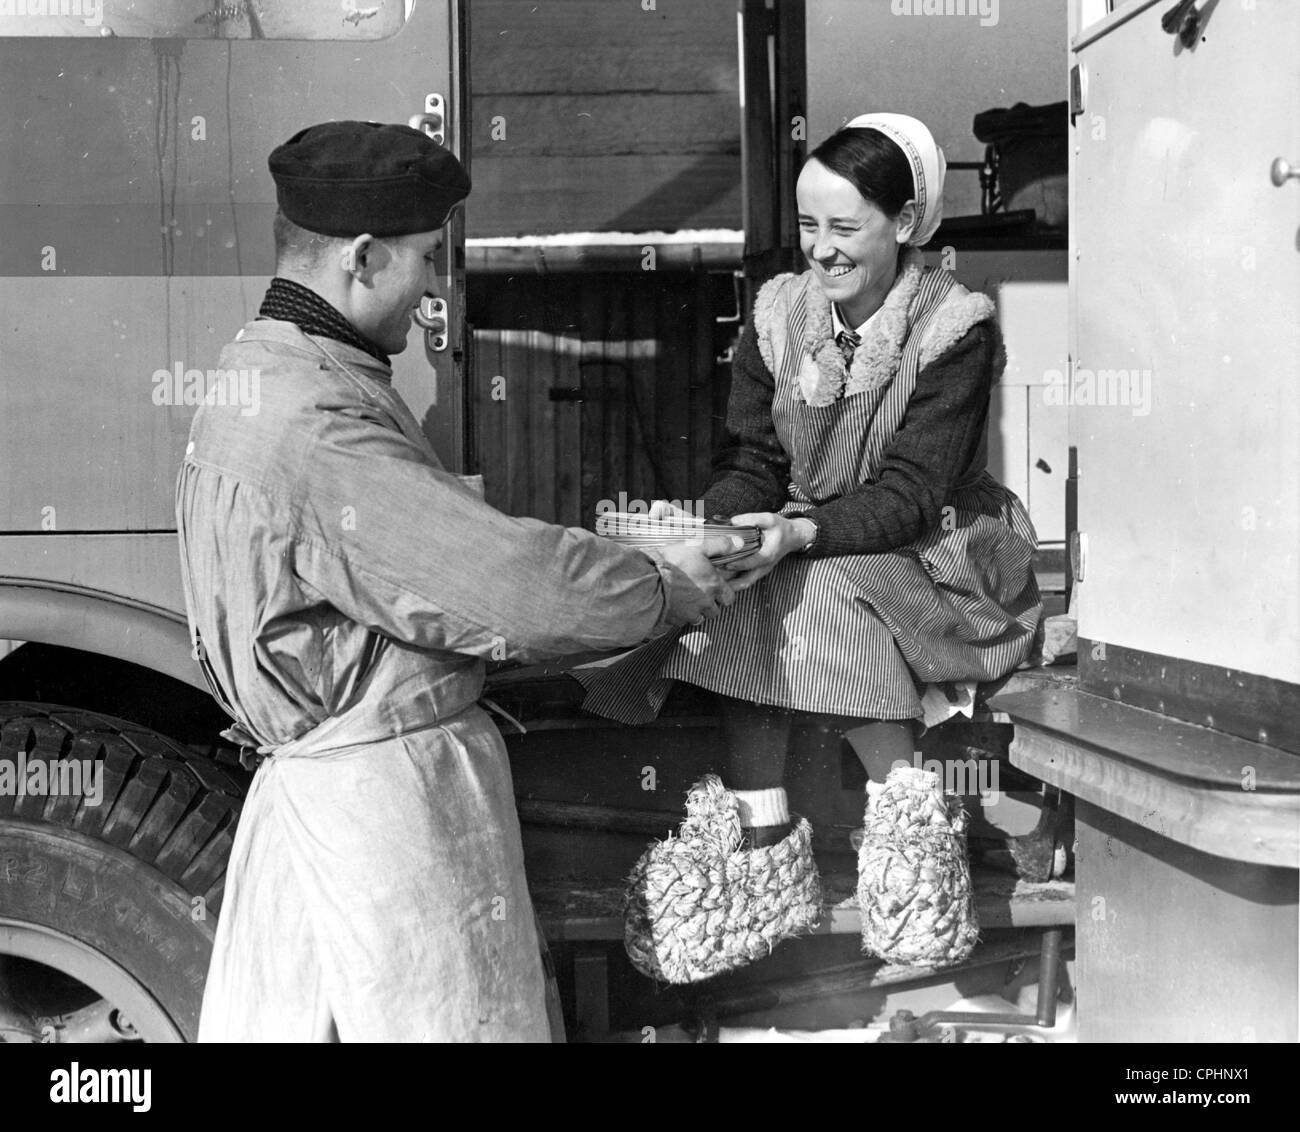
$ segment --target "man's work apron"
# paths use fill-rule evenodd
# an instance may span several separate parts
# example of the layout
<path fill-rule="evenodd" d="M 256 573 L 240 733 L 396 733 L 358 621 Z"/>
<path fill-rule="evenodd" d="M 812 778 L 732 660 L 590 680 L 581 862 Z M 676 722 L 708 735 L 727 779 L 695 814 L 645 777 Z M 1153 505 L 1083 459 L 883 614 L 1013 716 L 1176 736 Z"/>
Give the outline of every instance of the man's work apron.
<path fill-rule="evenodd" d="M 373 714 L 363 710 L 328 719 L 306 735 L 275 750 L 258 770 L 236 831 L 200 1020 L 199 1041 L 550 1041 L 550 1032 L 537 933 L 527 887 L 509 764 L 500 734 L 484 710 L 473 703 L 453 715 L 376 740 Z"/>

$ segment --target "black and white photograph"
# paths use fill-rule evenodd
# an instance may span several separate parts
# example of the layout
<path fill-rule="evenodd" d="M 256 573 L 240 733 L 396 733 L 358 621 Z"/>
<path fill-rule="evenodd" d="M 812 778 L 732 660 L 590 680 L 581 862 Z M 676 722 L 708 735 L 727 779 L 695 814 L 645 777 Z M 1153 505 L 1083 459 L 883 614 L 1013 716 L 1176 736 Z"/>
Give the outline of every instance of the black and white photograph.
<path fill-rule="evenodd" d="M 67 1104 L 165 1114 L 201 1065 L 258 1071 L 261 1044 L 1034 1044 L 1060 1046 L 1032 1075 L 1080 1080 L 1082 1112 L 1241 1108 L 1286 1085 L 1260 1052 L 1300 1037 L 1300 2 L 1252 0 L 0 0 L 0 1045 L 0 1091 L 48 1116 Z M 1014 1091 L 1027 1068 L 988 1052 L 978 1064 Z M 220 1045 L 216 1061 L 161 1046 Z"/>

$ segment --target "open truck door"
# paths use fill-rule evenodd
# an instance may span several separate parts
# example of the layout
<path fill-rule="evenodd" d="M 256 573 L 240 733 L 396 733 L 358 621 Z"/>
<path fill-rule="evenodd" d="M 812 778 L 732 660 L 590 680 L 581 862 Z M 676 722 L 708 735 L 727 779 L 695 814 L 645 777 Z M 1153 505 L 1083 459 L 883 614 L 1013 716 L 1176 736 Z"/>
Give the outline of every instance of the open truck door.
<path fill-rule="evenodd" d="M 1178 4 L 1072 2 L 1070 367 L 1047 376 L 1040 396 L 1069 410 L 1069 444 L 1077 455 L 1078 527 L 1072 541 L 1079 616 L 1077 688 L 1000 698 L 1016 727 L 1012 764 L 1075 796 L 1078 840 L 1076 945 L 1082 1041 L 1296 1042 L 1297 1036 L 1297 866 L 1300 862 L 1300 612 L 1295 569 L 1300 548 L 1300 397 L 1294 376 L 1300 341 L 1299 249 L 1300 74 L 1286 57 L 1300 40 L 1300 8 L 1293 4 Z"/>
<path fill-rule="evenodd" d="M 175 533 L 174 486 L 195 407 L 210 388 L 220 348 L 256 311 L 274 267 L 271 227 L 276 201 L 266 157 L 275 146 L 310 124 L 338 118 L 410 123 L 426 130 L 467 161 L 466 8 L 455 0 L 353 5 L 330 0 L 226 4 L 202 0 L 73 3 L 5 7 L 0 22 L 0 290 L 0 639 L 66 648 L 69 665 L 126 661 L 206 691 L 189 647 Z M 247 776 L 127 721 L 42 704 L 0 703 L 0 862 L 0 1040 L 173 1040 L 194 1038 L 229 848 Z M 463 217 L 455 218 L 440 255 L 439 304 L 425 302 L 425 323 L 394 362 L 394 382 L 449 467 L 463 464 Z"/>

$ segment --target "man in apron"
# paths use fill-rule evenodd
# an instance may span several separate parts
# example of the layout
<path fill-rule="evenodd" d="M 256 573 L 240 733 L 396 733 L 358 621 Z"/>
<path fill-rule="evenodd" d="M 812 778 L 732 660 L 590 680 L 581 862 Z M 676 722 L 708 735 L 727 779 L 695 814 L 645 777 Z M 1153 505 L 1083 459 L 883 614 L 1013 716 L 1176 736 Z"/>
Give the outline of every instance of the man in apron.
<path fill-rule="evenodd" d="M 218 700 L 236 721 L 225 736 L 263 757 L 238 822 L 198 1032 L 202 1041 L 411 1040 L 548 1040 L 544 984 L 506 752 L 497 729 L 479 705 L 485 658 L 525 659 L 633 645 L 714 614 L 732 595 L 706 557 L 723 546 L 674 549 L 653 558 L 580 531 L 506 516 L 483 503 L 481 480 L 446 472 L 392 383 L 388 355 L 404 350 L 413 310 L 431 286 L 441 227 L 471 186 L 458 159 L 423 134 L 403 126 L 337 121 L 303 130 L 270 155 L 277 192 L 277 273 L 256 318 L 224 349 L 219 365 L 257 382 L 257 409 L 211 401 L 196 413 L 176 493 L 185 594 L 196 655 Z"/>

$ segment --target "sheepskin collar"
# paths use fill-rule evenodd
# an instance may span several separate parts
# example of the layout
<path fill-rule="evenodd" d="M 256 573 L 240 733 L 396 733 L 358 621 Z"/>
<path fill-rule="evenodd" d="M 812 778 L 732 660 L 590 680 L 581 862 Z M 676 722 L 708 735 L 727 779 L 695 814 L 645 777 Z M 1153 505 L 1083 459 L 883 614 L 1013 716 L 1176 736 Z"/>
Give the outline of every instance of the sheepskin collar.
<path fill-rule="evenodd" d="M 909 327 L 909 311 L 921 284 L 924 265 L 922 253 L 911 247 L 904 252 L 902 269 L 881 307 L 867 327 L 848 367 L 835 340 L 830 302 L 811 272 L 807 276 L 805 299 L 806 318 L 802 360 L 798 374 L 799 390 L 806 403 L 814 407 L 829 405 L 840 397 L 882 388 L 891 382 L 899 366 Z"/>

